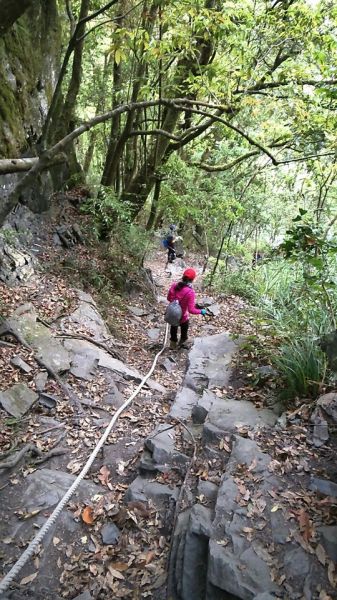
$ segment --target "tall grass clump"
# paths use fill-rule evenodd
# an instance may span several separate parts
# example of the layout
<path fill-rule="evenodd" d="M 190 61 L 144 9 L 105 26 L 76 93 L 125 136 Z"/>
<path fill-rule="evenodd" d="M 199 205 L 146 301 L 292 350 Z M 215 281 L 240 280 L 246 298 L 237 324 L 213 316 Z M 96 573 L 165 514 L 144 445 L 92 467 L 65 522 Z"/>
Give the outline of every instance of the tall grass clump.
<path fill-rule="evenodd" d="M 273 361 L 284 383 L 285 388 L 281 395 L 286 399 L 291 399 L 296 397 L 303 398 L 315 398 L 319 393 L 326 376 L 327 364 L 326 356 L 311 337 L 307 337 L 297 340 L 295 339 L 283 344 L 279 348 L 279 354 Z"/>

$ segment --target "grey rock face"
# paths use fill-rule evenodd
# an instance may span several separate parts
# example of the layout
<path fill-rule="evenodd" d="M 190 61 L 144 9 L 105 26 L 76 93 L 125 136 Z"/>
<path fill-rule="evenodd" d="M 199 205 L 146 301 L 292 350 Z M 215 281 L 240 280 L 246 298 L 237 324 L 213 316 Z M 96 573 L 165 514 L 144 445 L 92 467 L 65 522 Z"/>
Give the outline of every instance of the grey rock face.
<path fill-rule="evenodd" d="M 210 540 L 209 545 L 209 562 L 208 577 L 210 582 L 215 586 L 243 600 L 252 600 L 256 595 L 267 591 L 271 592 L 277 589 L 271 578 L 270 570 L 267 564 L 257 556 L 252 547 L 241 554 L 240 559 L 234 558 L 227 550 L 215 541 Z"/>
<path fill-rule="evenodd" d="M 134 501 L 140 501 L 145 502 L 151 498 L 155 505 L 159 506 L 172 500 L 175 501 L 178 496 L 178 489 L 174 487 L 174 488 L 156 482 L 152 482 L 149 480 L 139 476 L 131 483 L 126 493 L 125 498 L 125 502 Z"/>
<path fill-rule="evenodd" d="M 69 317 L 65 317 L 61 322 L 61 327 L 63 328 L 69 324 L 86 331 L 96 340 L 101 341 L 110 337 L 110 333 L 103 319 L 97 310 L 96 305 L 92 297 L 88 294 L 85 295 L 85 299 L 83 301 L 83 292 L 81 295 L 81 299 L 77 308 Z"/>
<path fill-rule="evenodd" d="M 290 529 L 288 524 L 285 520 L 282 513 L 278 511 L 270 513 L 272 536 L 274 542 L 280 544 L 285 544 L 290 538 Z"/>
<path fill-rule="evenodd" d="M 253 428 L 264 426 L 270 426 L 274 425 L 277 419 L 277 415 L 268 409 L 257 409 L 251 402 L 243 400 L 233 400 L 226 397 L 222 398 L 214 397 L 208 415 L 208 422 L 225 432 L 229 433 L 233 432 L 237 432 L 237 428 L 241 426 L 247 426 Z"/>
<path fill-rule="evenodd" d="M 198 496 L 204 496 L 209 502 L 214 503 L 217 497 L 218 493 L 218 489 L 219 489 L 217 485 L 209 481 L 207 481 L 199 480 L 198 484 L 197 493 L 198 491 Z"/>
<path fill-rule="evenodd" d="M 6 242 L 3 233 L 0 237 L 0 250 L 1 254 L 0 275 L 0 280 L 4 282 L 9 286 L 15 286 L 23 283 L 31 278 L 34 273 L 34 260 L 27 250 L 22 247 L 17 240 L 13 240 L 9 243 Z M 15 234 L 12 229 L 8 229 L 7 231 L 12 232 L 15 237 Z"/>
<path fill-rule="evenodd" d="M 75 480 L 75 476 L 59 471 L 43 468 L 27 476 L 28 487 L 26 488 L 22 498 L 22 505 L 27 509 L 35 509 L 39 507 L 48 508 L 57 504 Z M 82 500 L 87 499 L 101 491 L 101 487 L 84 479 L 80 484 L 74 496 Z"/>
<path fill-rule="evenodd" d="M 209 390 L 204 390 L 203 394 L 199 399 L 197 404 L 193 406 L 192 411 L 192 418 L 193 422 L 197 424 L 201 424 L 205 422 L 207 416 L 214 402 L 217 398 L 215 394 Z"/>
<path fill-rule="evenodd" d="M 233 446 L 231 455 L 227 467 L 227 472 L 231 472 L 231 468 L 235 468 L 236 464 L 245 464 L 250 467 L 253 473 L 264 473 L 267 475 L 266 471 L 271 459 L 269 455 L 261 451 L 257 443 L 253 440 L 237 435 L 233 437 Z"/>
<path fill-rule="evenodd" d="M 292 550 L 288 550 L 285 556 L 284 563 L 284 568 L 288 578 L 294 587 L 301 589 L 303 586 L 305 578 L 309 572 L 310 563 L 308 555 L 302 548 L 295 548 Z"/>
<path fill-rule="evenodd" d="M 210 510 L 200 505 L 195 505 L 192 509 L 185 539 L 183 559 L 183 565 L 181 587 L 181 597 L 185 600 L 203 600 L 205 597 L 205 593 L 207 578 L 207 564 L 208 544 L 211 527 L 211 518 L 212 514 Z"/>
<path fill-rule="evenodd" d="M 191 415 L 192 410 L 193 406 L 197 404 L 199 397 L 197 393 L 193 390 L 187 387 L 183 387 L 178 393 L 172 406 L 170 412 L 170 416 L 178 418 L 182 420 L 187 420 Z"/>
<path fill-rule="evenodd" d="M 29 304 L 22 305 L 15 311 L 10 319 L 7 319 L 9 325 L 12 325 L 14 330 L 17 329 L 22 336 L 27 342 L 36 352 L 38 357 L 53 369 L 58 372 L 63 372 L 70 369 L 70 365 L 69 354 L 58 339 L 52 336 L 48 328 L 37 322 L 37 315 L 33 305 Z"/>
<path fill-rule="evenodd" d="M 127 365 L 119 360 L 114 358 L 102 348 L 96 346 L 85 340 L 77 339 L 65 339 L 64 346 L 71 356 L 71 372 L 74 376 L 85 379 L 92 379 L 94 375 L 97 366 L 110 370 L 122 376 L 124 379 L 138 381 L 142 380 L 142 375 L 136 370 L 127 366 Z M 165 388 L 153 380 L 148 380 L 147 385 L 151 388 L 161 393 L 165 392 Z"/>
<path fill-rule="evenodd" d="M 4 392 L 0 392 L 0 403 L 6 412 L 17 418 L 23 416 L 38 399 L 38 395 L 25 385 L 26 384 L 21 383 L 13 386 Z"/>
<path fill-rule="evenodd" d="M 317 405 L 322 408 L 325 413 L 330 416 L 335 423 L 337 423 L 337 394 L 333 392 L 320 396 L 317 401 Z"/>
<path fill-rule="evenodd" d="M 322 494 L 327 496 L 331 496 L 337 498 L 337 484 L 328 480 L 322 479 L 316 477 L 312 477 L 310 483 L 309 488 L 314 491 L 316 491 Z"/>
<path fill-rule="evenodd" d="M 170 428 L 170 426 L 164 423 L 157 426 L 153 433 L 145 442 L 145 447 L 151 452 L 154 465 L 176 464 L 185 465 L 189 460 L 187 456 L 177 451 L 175 445 L 175 437 L 174 428 Z"/>
<path fill-rule="evenodd" d="M 321 542 L 330 558 L 335 562 L 337 562 L 337 526 L 323 526 L 319 528 L 319 532 L 321 536 Z"/>
<path fill-rule="evenodd" d="M 189 367 L 184 381 L 184 385 L 196 391 L 201 391 L 205 388 L 220 387 L 225 387 L 228 383 L 231 372 L 229 366 L 231 362 L 232 356 L 237 347 L 235 343 L 229 338 L 228 334 L 220 334 L 195 339 L 193 346 L 189 354 Z"/>

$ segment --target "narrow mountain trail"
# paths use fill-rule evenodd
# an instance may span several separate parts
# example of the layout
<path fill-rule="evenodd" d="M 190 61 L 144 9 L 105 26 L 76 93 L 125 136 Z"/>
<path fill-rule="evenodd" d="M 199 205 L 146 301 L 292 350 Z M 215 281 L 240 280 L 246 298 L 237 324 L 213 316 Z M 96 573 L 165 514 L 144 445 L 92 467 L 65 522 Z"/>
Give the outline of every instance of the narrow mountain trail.
<path fill-rule="evenodd" d="M 167 289 L 173 279 L 181 276 L 183 265 L 175 265 L 170 273 L 165 270 L 165 254 L 157 251 L 146 264 L 151 269 L 160 303 L 150 302 L 142 292 L 120 306 L 112 307 L 115 322 L 122 335 L 112 339 L 99 313 L 99 307 L 90 295 L 77 290 L 51 268 L 47 272 L 38 266 L 29 280 L 13 290 L 1 284 L 2 312 L 6 324 L 13 326 L 2 338 L 0 365 L 4 390 L 12 389 L 29 404 L 16 414 L 9 400 L 2 396 L 2 405 L 9 410 L 0 409 L 2 458 L 0 462 L 2 573 L 6 573 L 50 514 L 53 507 L 69 487 L 98 441 L 114 412 L 134 390 L 138 377 L 127 369 L 146 374 L 162 342 L 165 325 L 163 319 Z M 27 563 L 11 587 L 10 598 L 58 599 L 74 598 L 90 588 L 93 598 L 164 598 L 170 536 L 169 517 L 150 502 L 124 502 L 125 493 L 135 476 L 144 440 L 166 416 L 186 370 L 187 351 L 171 352 L 167 348 L 154 374 L 151 385 L 143 390 L 121 416 L 89 473 L 32 560 Z M 193 318 L 191 336 L 232 328 L 245 304 L 233 298 L 218 305 L 219 316 L 208 323 L 199 317 Z M 52 265 L 77 252 L 83 257 L 89 249 L 75 247 L 68 251 L 53 245 L 53 224 L 45 225 L 38 245 L 37 262 Z M 173 471 L 168 473 L 156 473 L 155 482 L 180 486 L 183 476 Z M 43 367 L 49 360 L 62 378 L 56 380 Z M 190 257 L 190 263 L 196 266 L 196 257 Z M 61 384 L 65 380 L 71 394 Z M 67 380 L 61 375 L 68 371 Z"/>
<path fill-rule="evenodd" d="M 332 600 L 337 582 L 334 561 L 333 529 L 336 516 L 334 473 L 334 439 L 315 447 L 310 407 L 302 403 L 286 412 L 278 405 L 274 379 L 267 364 L 257 368 L 253 352 L 244 345 L 238 356 L 236 338 L 247 339 L 256 332 L 244 302 L 238 298 L 209 294 L 200 275 L 195 282 L 197 299 L 211 304 L 213 319 L 191 316 L 190 338 L 195 340 L 190 351 L 165 349 L 149 382 L 121 415 L 97 458 L 49 533 L 2 597 L 11 600 L 107 600 L 112 598 L 201 600 L 294 598 Z M 3 576 L 8 572 L 74 481 L 102 436 L 115 412 L 135 390 L 162 345 L 165 327 L 163 318 L 168 288 L 189 265 L 201 273 L 198 257 L 191 254 L 166 269 L 164 251 L 152 251 L 145 265 L 151 272 L 158 302 L 144 288 L 131 288 L 128 297 L 116 294 L 105 304 L 93 285 L 79 290 L 78 263 L 103 272 L 104 266 L 93 248 L 85 245 L 64 249 L 53 242 L 54 221 L 39 228 L 39 238 L 25 246 L 30 253 L 37 248 L 32 275 L 13 289 L 1 284 L 2 316 L 0 369 L 3 383 L 0 395 L 1 446 L 0 473 L 0 552 Z M 70 276 L 63 277 L 57 265 L 70 269 Z M 66 217 L 74 222 L 77 214 L 69 207 Z M 253 383 L 257 372 L 263 383 Z"/>

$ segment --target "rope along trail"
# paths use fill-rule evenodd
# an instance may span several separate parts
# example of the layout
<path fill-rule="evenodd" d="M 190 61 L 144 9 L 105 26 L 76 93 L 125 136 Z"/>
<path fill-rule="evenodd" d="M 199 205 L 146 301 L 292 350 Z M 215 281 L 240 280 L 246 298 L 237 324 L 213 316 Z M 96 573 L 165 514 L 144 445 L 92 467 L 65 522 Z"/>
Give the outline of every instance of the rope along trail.
<path fill-rule="evenodd" d="M 62 510 L 68 502 L 85 476 L 88 472 L 100 450 L 105 443 L 113 427 L 121 413 L 126 409 L 138 394 L 154 371 L 156 365 L 159 357 L 165 349 L 167 341 L 169 327 L 167 323 L 166 326 L 163 345 L 161 349 L 156 355 L 149 371 L 143 378 L 137 388 L 117 411 L 112 418 L 105 432 L 102 436 L 79 474 L 71 486 L 60 501 L 46 522 L 33 539 L 20 557 L 0 583 L 0 594 L 6 591 L 11 583 L 16 577 L 31 557 L 51 527 L 56 521 Z"/>

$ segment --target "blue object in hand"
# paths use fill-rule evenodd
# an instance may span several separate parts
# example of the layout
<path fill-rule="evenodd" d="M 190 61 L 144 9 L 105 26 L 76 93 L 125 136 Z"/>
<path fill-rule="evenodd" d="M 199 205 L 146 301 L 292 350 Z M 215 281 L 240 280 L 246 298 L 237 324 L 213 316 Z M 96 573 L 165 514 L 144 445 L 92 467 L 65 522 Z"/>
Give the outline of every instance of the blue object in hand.
<path fill-rule="evenodd" d="M 204 309 L 201 309 L 201 315 L 204 316 L 205 316 L 207 312 L 206 309 L 202 308 Z"/>

